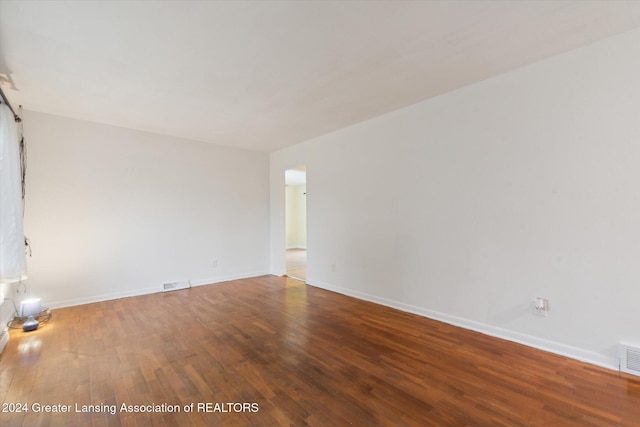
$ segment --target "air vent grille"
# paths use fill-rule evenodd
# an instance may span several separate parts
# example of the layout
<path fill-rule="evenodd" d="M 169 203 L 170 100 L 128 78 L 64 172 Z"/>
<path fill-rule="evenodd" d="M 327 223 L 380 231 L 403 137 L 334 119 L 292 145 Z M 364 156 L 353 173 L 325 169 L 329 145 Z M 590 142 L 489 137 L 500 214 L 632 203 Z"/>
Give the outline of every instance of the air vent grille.
<path fill-rule="evenodd" d="M 189 279 L 184 281 L 173 282 L 169 282 L 163 283 L 163 292 L 165 292 L 182 289 L 187 289 L 191 287 Z"/>
<path fill-rule="evenodd" d="M 635 375 L 640 376 L 640 347 L 631 346 L 626 344 L 620 344 L 620 371 L 628 373 Z"/>

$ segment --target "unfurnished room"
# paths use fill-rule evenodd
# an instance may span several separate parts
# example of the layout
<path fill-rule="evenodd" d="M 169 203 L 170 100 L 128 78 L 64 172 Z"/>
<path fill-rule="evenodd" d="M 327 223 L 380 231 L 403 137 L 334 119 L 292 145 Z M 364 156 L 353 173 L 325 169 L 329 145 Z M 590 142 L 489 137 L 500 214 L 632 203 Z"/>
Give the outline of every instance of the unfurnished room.
<path fill-rule="evenodd" d="M 459 0 L 455 1 L 190 1 L 32 1 L 0 0 L 0 426 L 639 426 L 640 419 L 640 1 Z"/>

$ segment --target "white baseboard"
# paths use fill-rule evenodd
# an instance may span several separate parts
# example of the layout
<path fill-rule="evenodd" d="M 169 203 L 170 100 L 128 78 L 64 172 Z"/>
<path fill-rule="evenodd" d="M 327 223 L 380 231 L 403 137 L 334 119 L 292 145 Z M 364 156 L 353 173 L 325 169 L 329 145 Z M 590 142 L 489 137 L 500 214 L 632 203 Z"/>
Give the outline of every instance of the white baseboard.
<path fill-rule="evenodd" d="M 618 371 L 619 367 L 618 358 L 608 357 L 599 353 L 529 335 L 432 310 L 361 292 L 316 281 L 306 283 L 321 288 L 422 316 L 481 333 L 557 354 L 591 364 Z M 160 286 L 129 291 L 98 295 L 58 301 L 46 305 L 51 308 L 61 308 L 154 293 L 161 292 Z M 199 286 L 255 277 L 271 274 L 267 271 L 256 271 L 249 273 L 221 276 L 205 279 L 191 280 L 191 286 Z"/>
<path fill-rule="evenodd" d="M 9 332 L 8 328 L 4 327 L 5 328 L 0 329 L 0 354 L 2 353 L 7 344 L 9 340 Z"/>
<path fill-rule="evenodd" d="M 68 307 L 124 298 L 155 293 L 162 292 L 162 287 L 160 282 L 158 285 L 153 287 L 147 287 L 129 291 L 104 294 L 90 296 L 50 302 L 43 304 L 52 309 Z M 209 279 L 190 280 L 192 286 L 198 286 L 228 281 L 255 277 L 269 274 L 265 271 L 257 271 L 248 273 L 224 276 L 220 276 Z"/>
<path fill-rule="evenodd" d="M 229 281 L 236 280 L 245 279 L 262 276 L 271 274 L 266 270 L 261 270 L 248 273 L 232 275 L 213 277 L 215 278 L 203 279 L 191 280 L 192 287 L 205 285 L 212 284 L 216 284 Z"/>
<path fill-rule="evenodd" d="M 285 276 L 287 273 L 286 269 L 282 269 L 274 268 L 275 269 L 271 269 L 269 273 L 267 273 L 267 274 L 279 277 Z"/>
<path fill-rule="evenodd" d="M 122 298 L 142 295 L 154 293 L 161 291 L 161 286 L 159 285 L 156 287 L 149 287 L 137 289 L 129 291 L 109 293 L 69 299 L 51 302 L 47 302 L 43 304 L 52 309 L 68 307 L 94 303 L 111 300 Z"/>
<path fill-rule="evenodd" d="M 379 304 L 439 321 L 492 336 L 521 344 L 567 357 L 598 366 L 617 371 L 619 370 L 619 362 L 617 358 L 609 357 L 599 353 L 529 335 L 440 312 L 357 291 L 320 282 L 314 281 L 314 283 L 306 282 L 310 285 Z"/>
<path fill-rule="evenodd" d="M 2 353 L 10 338 L 9 333 L 9 329 L 7 326 L 13 319 L 15 315 L 15 309 L 11 299 L 6 299 L 0 302 L 0 353 Z"/>

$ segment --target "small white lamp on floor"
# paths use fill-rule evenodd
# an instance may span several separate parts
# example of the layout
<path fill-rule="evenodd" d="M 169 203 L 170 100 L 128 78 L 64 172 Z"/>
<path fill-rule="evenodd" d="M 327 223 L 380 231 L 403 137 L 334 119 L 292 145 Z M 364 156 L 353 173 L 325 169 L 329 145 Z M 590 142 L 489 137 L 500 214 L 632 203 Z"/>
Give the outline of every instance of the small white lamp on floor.
<path fill-rule="evenodd" d="M 41 302 L 40 298 L 31 298 L 33 299 L 28 299 L 21 302 L 20 307 L 20 316 L 25 317 L 39 315 L 41 312 Z"/>

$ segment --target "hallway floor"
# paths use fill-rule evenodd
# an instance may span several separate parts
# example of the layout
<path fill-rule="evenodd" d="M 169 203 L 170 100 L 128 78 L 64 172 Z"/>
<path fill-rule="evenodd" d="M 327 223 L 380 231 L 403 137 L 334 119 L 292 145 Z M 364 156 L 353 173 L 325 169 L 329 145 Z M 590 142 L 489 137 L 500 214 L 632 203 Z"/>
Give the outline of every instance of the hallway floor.
<path fill-rule="evenodd" d="M 306 265 L 307 253 L 306 249 L 287 249 L 286 252 L 286 266 L 287 276 L 305 281 L 306 281 Z"/>

